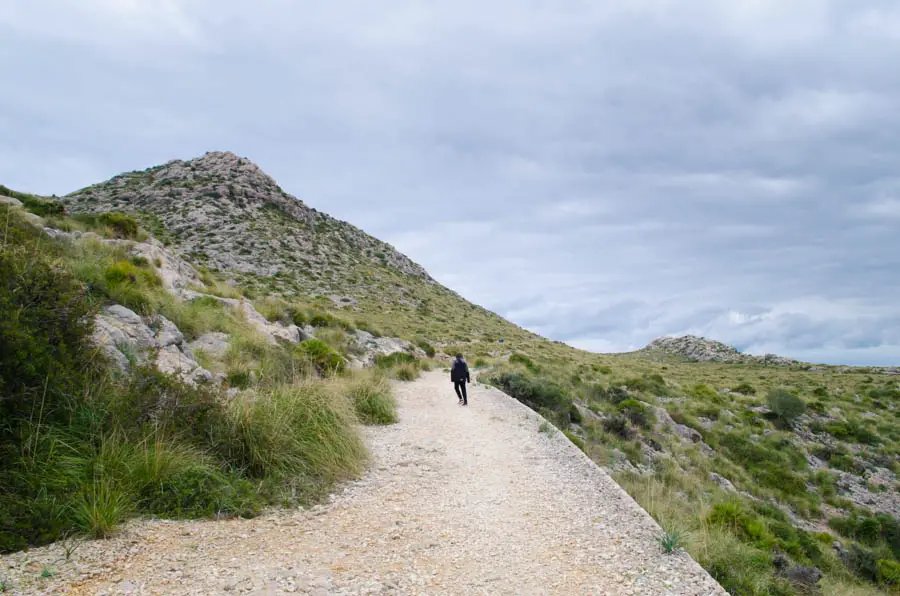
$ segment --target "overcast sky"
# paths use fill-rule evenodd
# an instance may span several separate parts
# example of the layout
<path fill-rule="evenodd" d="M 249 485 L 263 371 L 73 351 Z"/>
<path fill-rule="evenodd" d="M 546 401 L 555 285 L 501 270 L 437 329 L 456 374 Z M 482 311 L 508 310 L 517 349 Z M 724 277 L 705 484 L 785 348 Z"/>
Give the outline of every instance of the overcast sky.
<path fill-rule="evenodd" d="M 13 0 L 0 3 L 0 183 L 23 190 L 60 195 L 120 173 L 214 150 L 230 150 L 258 163 L 292 194 L 395 245 L 460 294 L 546 336 L 597 351 L 630 351 L 661 335 L 702 334 L 754 353 L 772 352 L 819 362 L 900 364 L 900 4 L 893 0 L 631 0 L 627 2 L 504 0 L 488 2 L 225 0 Z"/>

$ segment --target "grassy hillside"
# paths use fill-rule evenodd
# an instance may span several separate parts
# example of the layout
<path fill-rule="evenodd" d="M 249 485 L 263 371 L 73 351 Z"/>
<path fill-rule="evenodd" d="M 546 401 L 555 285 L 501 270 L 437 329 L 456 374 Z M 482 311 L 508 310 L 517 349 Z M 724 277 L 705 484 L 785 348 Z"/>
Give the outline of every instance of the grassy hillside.
<path fill-rule="evenodd" d="M 0 553 L 75 535 L 105 536 L 133 514 L 166 517 L 252 516 L 268 504 L 308 503 L 324 496 L 333 484 L 361 472 L 368 456 L 356 428 L 360 421 L 376 425 L 396 420 L 395 407 L 385 371 L 354 373 L 322 363 L 338 351 L 321 340 L 306 340 L 298 346 L 267 341 L 245 318 L 227 311 L 215 300 L 178 301 L 162 287 L 156 264 L 129 252 L 127 240 L 147 237 L 134 220 L 118 212 L 70 219 L 58 203 L 16 192 L 26 209 L 0 202 L 0 430 Z M 128 306 L 149 321 L 174 321 L 188 339 L 210 331 L 222 332 L 229 339 L 224 353 L 200 355 L 210 368 L 227 372 L 209 383 L 194 385 L 162 373 L 135 351 L 116 345 L 128 354 L 129 370 L 125 375 L 97 347 L 94 337 L 96 315 L 111 304 Z M 79 237 L 51 237 L 42 228 L 46 223 L 93 232 Z M 324 338 L 343 331 L 325 320 L 318 329 Z M 226 287 L 220 280 L 210 279 L 207 292 Z"/>
<path fill-rule="evenodd" d="M 232 347 L 221 357 L 200 355 L 206 368 L 252 390 L 238 411 L 222 412 L 246 422 L 210 425 L 216 433 L 199 436 L 178 427 L 164 439 L 203 453 L 206 462 L 239 488 L 227 494 L 243 496 L 241 481 L 255 486 L 253 506 L 279 498 L 286 479 L 302 471 L 308 492 L 358 468 L 360 459 L 351 439 L 346 463 L 317 481 L 317 464 L 294 462 L 269 480 L 272 467 L 265 450 L 283 447 L 264 440 L 270 431 L 255 434 L 257 442 L 247 447 L 248 429 L 266 428 L 264 404 L 294 393 L 319 395 L 304 384 L 335 353 L 350 354 L 349 338 L 355 329 L 408 338 L 436 356 L 463 351 L 480 376 L 543 414 L 622 484 L 667 529 L 670 546 L 683 546 L 732 593 L 744 595 L 822 593 L 832 595 L 897 593 L 900 585 L 900 383 L 890 370 L 810 365 L 780 359 L 695 362 L 661 349 L 614 355 L 593 354 L 536 336 L 444 288 L 407 257 L 350 225 L 313 210 L 287 193 L 250 163 L 230 154 L 209 154 L 198 160 L 175 162 L 120 177 L 72 194 L 59 204 L 26 195 L 25 206 L 58 228 L 122 234 L 120 212 L 142 224 L 133 234 L 152 234 L 201 269 L 202 292 L 229 297 L 246 296 L 268 320 L 316 326 L 319 344 L 291 350 L 262 345 L 241 319 L 224 315 L 212 301 L 175 302 L 154 285 L 152 263 L 132 264 L 138 271 L 112 272 L 128 255 L 81 242 L 80 254 L 54 249 L 45 255 L 56 271 L 65 271 L 89 308 L 111 301 L 148 313 L 162 313 L 192 338 L 208 331 L 227 331 Z M 356 403 L 356 417 L 390 420 L 391 414 L 368 397 L 380 394 L 376 378 L 347 389 L 346 380 L 324 385 Z M 142 432 L 105 413 L 102 436 L 128 436 L 130 444 L 146 444 Z M 30 410 L 20 433 L 17 446 L 34 444 L 35 423 Z M 48 240 L 29 231 L 15 249 L 26 252 Z M 28 393 L 32 405 L 42 386 L 37 375 Z M 406 362 L 399 374 L 414 378 L 417 364 Z M 63 410 L 72 420 L 82 401 L 80 397 Z M 121 379 L 117 395 L 134 395 Z M 239 499 L 230 511 L 245 511 Z M 220 449 L 238 440 L 239 448 Z M 227 476 L 238 461 L 237 476 Z"/>

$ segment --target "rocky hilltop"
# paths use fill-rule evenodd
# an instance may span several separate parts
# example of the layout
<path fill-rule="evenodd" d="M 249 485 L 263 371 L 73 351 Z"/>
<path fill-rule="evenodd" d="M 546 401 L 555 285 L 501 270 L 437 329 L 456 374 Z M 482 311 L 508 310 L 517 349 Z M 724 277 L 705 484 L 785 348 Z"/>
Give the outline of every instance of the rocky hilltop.
<path fill-rule="evenodd" d="M 188 260 L 242 281 L 267 278 L 268 289 L 284 293 L 323 294 L 336 292 L 359 296 L 380 279 L 379 272 L 387 270 L 433 283 L 424 269 L 389 245 L 346 223 L 310 207 L 284 190 L 255 164 L 230 152 L 209 152 L 201 157 L 185 161 L 175 160 L 144 170 L 122 174 L 104 182 L 64 196 L 67 210 L 74 213 L 119 211 L 137 214 L 145 227 Z M 403 300 L 403 289 L 397 288 L 395 292 Z"/>
<path fill-rule="evenodd" d="M 696 362 L 706 361 L 728 363 L 751 363 L 787 366 L 799 364 L 796 360 L 771 354 L 757 356 L 741 353 L 732 346 L 714 340 L 692 335 L 688 335 L 680 337 L 662 337 L 653 341 L 640 351 L 649 354 L 660 353 Z"/>

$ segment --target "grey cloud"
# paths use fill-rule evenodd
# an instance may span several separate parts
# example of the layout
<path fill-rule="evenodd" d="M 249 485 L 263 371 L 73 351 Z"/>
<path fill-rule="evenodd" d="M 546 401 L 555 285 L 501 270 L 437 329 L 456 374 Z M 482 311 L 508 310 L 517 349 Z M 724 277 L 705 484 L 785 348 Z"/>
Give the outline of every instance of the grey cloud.
<path fill-rule="evenodd" d="M 63 193 L 128 170 L 221 148 L 251 157 L 296 196 L 395 244 L 463 295 L 544 334 L 595 349 L 628 350 L 665 333 L 702 332 L 743 347 L 837 361 L 900 360 L 897 311 L 900 294 L 900 186 L 896 175 L 900 70 L 891 67 L 900 49 L 900 10 L 893 1 L 698 1 L 676 3 L 648 0 L 616 4 L 576 1 L 563 10 L 537 1 L 445 4 L 393 3 L 389 9 L 358 0 L 320 4 L 270 0 L 249 5 L 231 0 L 136 1 L 132 2 L 39 0 L 0 6 L 0 64 L 7 84 L 0 98 L 0 183 L 45 193 Z"/>

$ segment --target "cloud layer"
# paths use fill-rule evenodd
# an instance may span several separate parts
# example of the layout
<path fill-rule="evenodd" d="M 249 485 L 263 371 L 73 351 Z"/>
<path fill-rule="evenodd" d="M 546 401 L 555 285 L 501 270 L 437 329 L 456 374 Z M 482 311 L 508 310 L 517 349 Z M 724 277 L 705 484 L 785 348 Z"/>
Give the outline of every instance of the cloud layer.
<path fill-rule="evenodd" d="M 613 352 L 637 347 L 662 334 L 701 333 L 753 352 L 774 352 L 815 361 L 900 364 L 900 115 L 900 70 L 892 66 L 900 52 L 900 7 L 888 1 L 637 0 L 613 7 L 594 2 L 392 3 L 389 9 L 362 1 L 313 2 L 208 0 L 35 0 L 0 5 L 0 59 L 5 85 L 0 97 L 0 183 L 37 192 L 63 194 L 123 171 L 216 150 L 231 150 L 253 159 L 298 197 L 391 242 L 461 294 L 545 335 L 591 349 Z"/>

